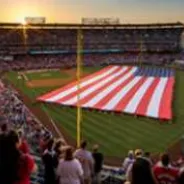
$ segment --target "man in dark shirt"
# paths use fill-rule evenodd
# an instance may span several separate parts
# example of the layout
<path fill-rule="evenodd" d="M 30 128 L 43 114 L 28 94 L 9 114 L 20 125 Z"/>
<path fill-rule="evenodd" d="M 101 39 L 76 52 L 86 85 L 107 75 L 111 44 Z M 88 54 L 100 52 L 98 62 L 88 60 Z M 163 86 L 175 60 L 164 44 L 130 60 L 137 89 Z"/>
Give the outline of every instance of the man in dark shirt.
<path fill-rule="evenodd" d="M 51 139 L 48 141 L 47 148 L 44 152 L 42 158 L 45 170 L 44 168 L 44 184 L 56 184 L 56 177 L 55 173 L 56 163 L 55 154 L 53 149 L 54 141 L 55 140 Z"/>
<path fill-rule="evenodd" d="M 93 147 L 93 151 L 92 155 L 94 160 L 94 174 L 93 183 L 96 184 L 100 184 L 101 182 L 101 178 L 100 180 L 101 174 L 101 172 L 103 164 L 103 159 L 104 161 L 103 154 L 99 152 L 98 151 L 99 147 L 98 145 L 94 145 Z"/>

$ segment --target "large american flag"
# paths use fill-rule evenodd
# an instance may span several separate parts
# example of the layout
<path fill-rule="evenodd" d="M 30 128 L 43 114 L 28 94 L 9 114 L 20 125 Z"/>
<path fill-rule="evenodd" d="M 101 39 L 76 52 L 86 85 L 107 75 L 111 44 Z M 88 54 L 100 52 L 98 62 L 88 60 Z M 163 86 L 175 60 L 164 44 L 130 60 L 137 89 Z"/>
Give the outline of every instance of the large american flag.
<path fill-rule="evenodd" d="M 80 83 L 80 89 L 79 89 L 76 81 L 56 90 L 42 96 L 37 100 L 46 102 L 55 103 L 68 106 L 77 106 L 77 104 L 84 108 L 96 109 L 105 111 L 124 112 L 126 113 L 168 120 L 172 119 L 172 102 L 174 82 L 175 82 L 174 75 L 174 71 L 171 69 L 152 67 L 123 66 L 122 66 L 108 66 L 99 71 L 88 76 L 83 78 Z"/>

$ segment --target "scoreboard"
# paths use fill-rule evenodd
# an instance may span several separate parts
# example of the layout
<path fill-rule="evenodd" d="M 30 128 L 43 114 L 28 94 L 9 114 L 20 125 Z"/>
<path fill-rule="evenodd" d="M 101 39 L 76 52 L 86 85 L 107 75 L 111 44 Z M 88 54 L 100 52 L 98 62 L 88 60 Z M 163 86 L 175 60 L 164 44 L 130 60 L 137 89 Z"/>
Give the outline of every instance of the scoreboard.
<path fill-rule="evenodd" d="M 46 22 L 46 18 L 44 17 L 25 17 L 25 23 L 28 24 L 45 24 Z"/>

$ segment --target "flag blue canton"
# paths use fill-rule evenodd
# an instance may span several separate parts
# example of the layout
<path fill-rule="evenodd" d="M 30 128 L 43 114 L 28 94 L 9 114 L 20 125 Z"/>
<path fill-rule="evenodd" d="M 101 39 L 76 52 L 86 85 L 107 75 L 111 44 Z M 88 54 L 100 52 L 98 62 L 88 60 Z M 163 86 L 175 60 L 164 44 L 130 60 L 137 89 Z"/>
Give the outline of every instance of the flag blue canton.
<path fill-rule="evenodd" d="M 134 74 L 134 76 L 138 76 L 153 77 L 170 77 L 174 76 L 174 71 L 173 69 L 163 68 L 159 68 L 153 67 L 155 68 L 147 67 L 138 67 Z"/>

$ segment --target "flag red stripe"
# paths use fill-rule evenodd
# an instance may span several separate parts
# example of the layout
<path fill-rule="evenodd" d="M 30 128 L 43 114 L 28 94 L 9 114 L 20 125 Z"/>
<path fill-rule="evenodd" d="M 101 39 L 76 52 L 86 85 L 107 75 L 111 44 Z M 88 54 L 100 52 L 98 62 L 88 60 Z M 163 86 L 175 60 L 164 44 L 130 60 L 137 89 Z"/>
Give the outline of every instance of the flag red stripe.
<path fill-rule="evenodd" d="M 151 85 L 146 92 L 142 99 L 141 99 L 136 111 L 135 114 L 146 116 L 147 109 L 150 101 L 154 92 L 154 91 L 158 84 L 160 80 L 160 78 L 155 78 L 155 79 Z"/>
<path fill-rule="evenodd" d="M 128 93 L 121 99 L 114 109 L 116 111 L 123 111 L 126 107 L 130 101 L 133 97 L 136 92 L 143 84 L 146 80 L 147 79 L 146 77 L 142 77 L 140 81 L 138 81 L 138 83 L 134 85 L 132 89 L 130 89 Z"/>
<path fill-rule="evenodd" d="M 109 77 L 117 73 L 118 72 L 119 72 L 124 68 L 120 67 L 116 69 L 116 70 L 100 79 L 93 82 L 85 86 L 80 88 L 80 89 L 73 92 L 68 95 L 63 97 L 56 101 L 56 103 L 59 103 L 69 100 L 74 97 L 77 96 L 78 92 L 80 94 L 86 90 L 92 87 L 100 82 L 104 81 L 105 80 Z"/>
<path fill-rule="evenodd" d="M 171 119 L 172 117 L 172 98 L 173 94 L 174 78 L 172 77 L 171 76 L 168 80 L 168 81 L 164 90 L 164 92 L 160 103 L 159 114 L 159 118 L 162 119 Z"/>

